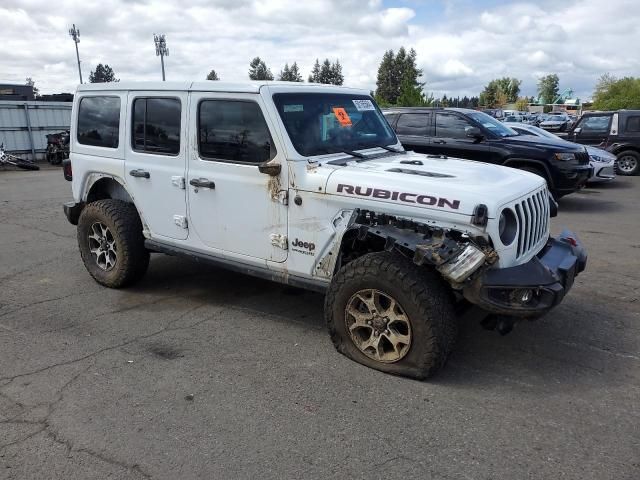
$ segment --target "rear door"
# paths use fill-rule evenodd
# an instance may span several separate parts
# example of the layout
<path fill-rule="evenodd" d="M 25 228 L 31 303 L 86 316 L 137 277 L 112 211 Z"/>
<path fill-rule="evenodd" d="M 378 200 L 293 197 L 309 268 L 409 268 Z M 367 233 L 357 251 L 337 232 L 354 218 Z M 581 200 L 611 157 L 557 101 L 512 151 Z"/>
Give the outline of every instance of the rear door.
<path fill-rule="evenodd" d="M 602 115 L 590 115 L 582 117 L 575 126 L 569 135 L 569 140 L 586 145 L 595 145 L 606 144 L 611 126 L 612 114 L 604 114 Z"/>
<path fill-rule="evenodd" d="M 284 262 L 287 257 L 287 205 L 286 196 L 288 173 L 284 148 L 278 143 L 261 98 L 258 94 L 233 94 L 202 92 L 191 92 L 190 115 L 193 132 L 190 137 L 192 147 L 189 151 L 187 184 L 190 227 L 204 244 L 213 249 L 265 261 Z M 266 163 L 280 165 L 281 171 L 274 176 L 260 172 L 260 165 Z"/>
<path fill-rule="evenodd" d="M 478 140 L 467 136 L 467 131 L 471 128 L 479 128 L 462 115 L 457 114 L 453 112 L 445 112 L 437 111 L 435 118 L 435 135 L 431 142 L 433 146 L 432 151 L 436 153 L 459 158 L 488 162 L 492 162 L 492 147 L 484 140 L 478 141 Z"/>
<path fill-rule="evenodd" d="M 127 144 L 125 148 L 125 173 L 127 184 L 136 204 L 150 231 L 154 237 L 167 237 L 173 239 L 186 239 L 188 233 L 186 219 L 186 199 L 184 183 L 187 147 L 186 143 L 187 105 L 188 95 L 184 92 L 130 92 L 128 97 Z"/>
<path fill-rule="evenodd" d="M 432 112 L 423 112 L 421 113 L 403 113 L 399 115 L 395 126 L 395 130 L 398 137 L 403 146 L 407 150 L 414 151 L 420 153 L 431 153 L 430 149 L 432 130 Z"/>

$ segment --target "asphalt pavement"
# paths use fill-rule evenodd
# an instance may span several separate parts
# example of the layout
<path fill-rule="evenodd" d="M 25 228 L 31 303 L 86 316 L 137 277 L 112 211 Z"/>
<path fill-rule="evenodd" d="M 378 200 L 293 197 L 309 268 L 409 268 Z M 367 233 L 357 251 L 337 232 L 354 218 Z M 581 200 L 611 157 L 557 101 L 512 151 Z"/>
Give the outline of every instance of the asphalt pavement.
<path fill-rule="evenodd" d="M 471 321 L 463 322 L 457 347 L 445 369 L 431 381 L 421 382 L 386 375 L 349 361 L 334 350 L 323 325 L 322 296 L 169 256 L 153 255 L 148 274 L 140 284 L 125 290 L 110 290 L 97 285 L 85 271 L 76 245 L 75 230 L 65 219 L 60 205 L 70 198 L 70 185 L 56 168 L 36 172 L 0 171 L 0 479 L 301 479 L 563 479 L 640 479 L 640 178 L 619 177 L 613 184 L 590 188 L 560 200 L 560 215 L 552 221 L 554 234 L 566 225 L 578 232 L 589 251 L 589 264 L 564 302 L 544 319 L 519 324 L 507 337 L 488 331 Z"/>

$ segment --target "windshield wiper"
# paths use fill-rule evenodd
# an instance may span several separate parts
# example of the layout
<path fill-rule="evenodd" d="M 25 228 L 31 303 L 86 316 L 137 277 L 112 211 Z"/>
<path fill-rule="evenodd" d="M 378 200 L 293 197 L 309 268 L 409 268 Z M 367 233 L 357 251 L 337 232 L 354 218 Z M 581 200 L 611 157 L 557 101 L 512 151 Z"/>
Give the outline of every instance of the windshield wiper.
<path fill-rule="evenodd" d="M 399 150 L 388 145 L 374 145 L 374 147 L 376 147 L 381 148 L 390 152 L 402 154 L 406 154 L 406 151 L 402 150 Z"/>
<path fill-rule="evenodd" d="M 338 152 L 335 153 L 342 153 L 347 154 L 360 159 L 365 159 L 367 158 L 366 155 L 365 155 L 361 153 L 349 150 L 342 150 Z"/>

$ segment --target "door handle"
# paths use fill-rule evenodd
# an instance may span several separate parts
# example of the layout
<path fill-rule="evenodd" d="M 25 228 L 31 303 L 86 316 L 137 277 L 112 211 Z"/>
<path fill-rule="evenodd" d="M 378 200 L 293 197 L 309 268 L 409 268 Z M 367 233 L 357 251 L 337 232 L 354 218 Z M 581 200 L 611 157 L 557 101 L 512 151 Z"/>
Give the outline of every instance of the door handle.
<path fill-rule="evenodd" d="M 205 178 L 194 178 L 189 181 L 189 184 L 197 188 L 206 188 L 215 189 L 215 183 Z"/>
<path fill-rule="evenodd" d="M 150 178 L 150 172 L 139 169 L 134 169 L 129 172 L 130 175 L 134 177 L 141 178 Z"/>
<path fill-rule="evenodd" d="M 444 140 L 433 140 L 433 142 L 431 143 L 438 144 L 444 144 L 448 143 Z"/>

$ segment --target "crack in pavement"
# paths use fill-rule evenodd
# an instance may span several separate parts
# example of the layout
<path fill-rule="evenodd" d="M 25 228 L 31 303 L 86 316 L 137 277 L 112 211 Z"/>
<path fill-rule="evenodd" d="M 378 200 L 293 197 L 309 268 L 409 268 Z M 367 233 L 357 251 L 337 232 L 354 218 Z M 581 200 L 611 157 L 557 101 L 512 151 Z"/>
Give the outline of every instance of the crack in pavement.
<path fill-rule="evenodd" d="M 135 473 L 145 478 L 152 478 L 152 476 L 146 472 L 137 464 L 129 464 L 125 462 L 85 447 L 76 448 L 71 440 L 62 438 L 62 436 L 53 426 L 51 422 L 51 417 L 55 412 L 57 407 L 63 400 L 67 389 L 83 375 L 87 373 L 95 364 L 91 363 L 85 368 L 76 374 L 59 389 L 56 397 L 53 401 L 46 404 L 47 408 L 47 413 L 43 420 L 38 421 L 26 420 L 16 420 L 0 422 L 1 423 L 40 425 L 40 428 L 19 439 L 0 445 L 0 451 L 9 447 L 23 443 L 43 432 L 56 443 L 65 447 L 67 455 L 71 452 L 85 453 L 105 463 L 122 468 Z"/>
<path fill-rule="evenodd" d="M 46 233 L 50 234 L 59 238 L 72 239 L 76 238 L 76 235 L 65 235 L 37 227 L 33 226 L 16 223 L 4 222 L 3 225 L 13 226 L 38 231 L 42 233 Z"/>
<path fill-rule="evenodd" d="M 205 304 L 200 304 L 182 313 L 176 318 L 168 322 L 166 326 L 152 333 L 135 337 L 134 338 L 118 344 L 105 347 L 91 353 L 78 358 L 65 361 L 46 366 L 32 371 L 5 377 L 0 377 L 0 381 L 9 380 L 2 388 L 9 384 L 16 379 L 26 377 L 58 367 L 71 365 L 94 357 L 102 353 L 116 349 L 166 332 L 193 328 L 193 327 L 210 320 L 216 315 L 214 314 L 201 321 L 186 327 L 181 327 L 171 328 L 174 324 L 182 319 L 192 312 L 203 306 Z"/>

